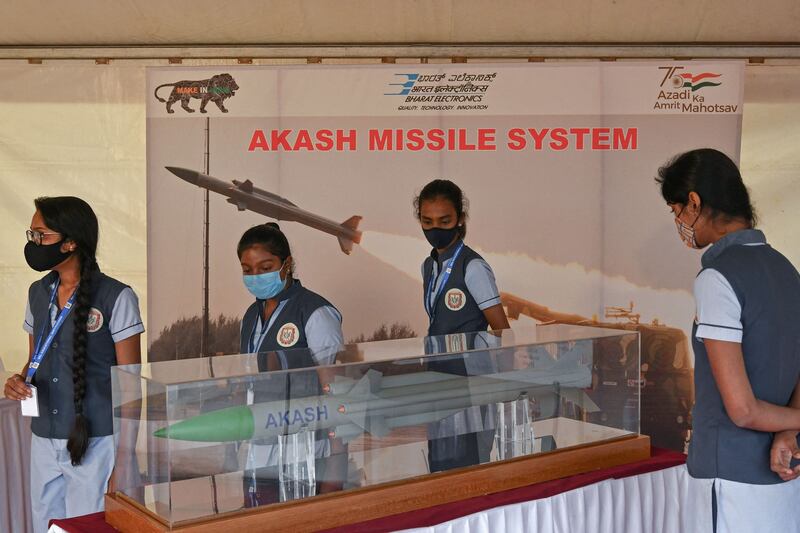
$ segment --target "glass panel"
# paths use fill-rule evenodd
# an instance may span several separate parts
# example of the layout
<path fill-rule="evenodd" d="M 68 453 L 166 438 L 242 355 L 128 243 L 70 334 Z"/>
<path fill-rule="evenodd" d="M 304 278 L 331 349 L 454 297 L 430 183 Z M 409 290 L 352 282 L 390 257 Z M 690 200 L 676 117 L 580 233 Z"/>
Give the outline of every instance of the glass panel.
<path fill-rule="evenodd" d="M 320 351 L 302 350 L 226 356 L 126 366 L 114 368 L 115 429 L 121 441 L 117 462 L 132 472 L 121 491 L 172 526 L 186 520 L 427 474 L 633 435 L 639 431 L 639 338 L 637 332 L 559 325 L 490 333 L 484 332 L 360 344 Z"/>

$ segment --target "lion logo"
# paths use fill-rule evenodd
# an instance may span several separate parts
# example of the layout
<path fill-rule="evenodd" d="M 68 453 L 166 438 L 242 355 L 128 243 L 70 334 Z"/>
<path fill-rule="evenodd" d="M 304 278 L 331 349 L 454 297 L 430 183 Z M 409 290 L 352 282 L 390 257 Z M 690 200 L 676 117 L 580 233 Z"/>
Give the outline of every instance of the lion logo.
<path fill-rule="evenodd" d="M 451 289 L 446 293 L 445 298 L 445 303 L 447 308 L 452 311 L 459 311 L 465 306 L 466 302 L 466 297 L 463 291 L 456 289 Z"/>
<path fill-rule="evenodd" d="M 159 102 L 166 103 L 166 109 L 168 113 L 175 113 L 171 106 L 180 99 L 182 109 L 189 113 L 196 112 L 189 106 L 190 98 L 201 99 L 200 113 L 206 113 L 206 106 L 210 100 L 215 103 L 222 113 L 228 112 L 224 105 L 224 100 L 235 95 L 235 91 L 240 88 L 229 73 L 214 75 L 209 79 L 198 81 L 184 80 L 169 84 L 162 84 L 154 89 L 154 96 Z M 157 95 L 158 90 L 164 87 L 174 87 L 167 101 Z"/>
<path fill-rule="evenodd" d="M 102 313 L 96 308 L 92 307 L 89 312 L 87 319 L 86 329 L 88 333 L 94 333 L 100 330 L 104 323 L 104 319 Z"/>
<path fill-rule="evenodd" d="M 277 337 L 277 341 L 280 346 L 287 348 L 295 345 L 299 339 L 299 331 L 297 326 L 292 323 L 287 323 L 282 326 L 279 331 Z"/>

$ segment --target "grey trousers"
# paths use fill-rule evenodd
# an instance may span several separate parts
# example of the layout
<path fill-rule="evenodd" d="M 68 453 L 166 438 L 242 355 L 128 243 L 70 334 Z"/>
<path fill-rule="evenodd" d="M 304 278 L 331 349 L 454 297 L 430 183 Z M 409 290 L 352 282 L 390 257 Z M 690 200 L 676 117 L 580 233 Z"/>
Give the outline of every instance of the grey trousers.
<path fill-rule="evenodd" d="M 66 448 L 67 439 L 46 439 L 33 434 L 31 445 L 31 496 L 34 533 L 46 533 L 49 520 L 79 516 L 98 512 L 104 510 L 104 496 L 114 465 L 114 439 L 112 435 L 101 437 L 91 438 L 86 453 L 80 466 L 72 466 L 69 453 Z"/>

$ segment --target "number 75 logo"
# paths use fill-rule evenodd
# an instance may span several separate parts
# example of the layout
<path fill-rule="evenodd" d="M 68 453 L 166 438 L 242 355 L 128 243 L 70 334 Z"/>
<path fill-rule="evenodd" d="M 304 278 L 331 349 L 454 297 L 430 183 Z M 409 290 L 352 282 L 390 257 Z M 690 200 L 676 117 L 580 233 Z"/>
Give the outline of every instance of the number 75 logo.
<path fill-rule="evenodd" d="M 658 69 L 661 70 L 665 70 L 666 72 L 660 85 L 662 88 L 667 81 L 675 76 L 678 70 L 682 70 L 685 68 L 681 66 L 659 66 Z"/>

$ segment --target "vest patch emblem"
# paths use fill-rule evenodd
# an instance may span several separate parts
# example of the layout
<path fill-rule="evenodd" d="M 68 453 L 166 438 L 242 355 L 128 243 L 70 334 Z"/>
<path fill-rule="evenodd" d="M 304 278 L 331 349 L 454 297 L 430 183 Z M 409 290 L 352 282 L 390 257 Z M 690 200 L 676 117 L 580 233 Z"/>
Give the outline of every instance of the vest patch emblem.
<path fill-rule="evenodd" d="M 97 308 L 92 307 L 88 314 L 86 327 L 88 333 L 94 333 L 100 330 L 104 323 L 104 318 L 101 312 Z"/>
<path fill-rule="evenodd" d="M 463 291 L 456 289 L 450 289 L 445 295 L 445 303 L 447 308 L 452 311 L 459 311 L 465 306 L 466 302 L 466 297 Z"/>
<path fill-rule="evenodd" d="M 277 335 L 277 341 L 280 346 L 287 348 L 295 345 L 299 340 L 299 329 L 294 323 L 287 323 L 280 328 Z"/>

